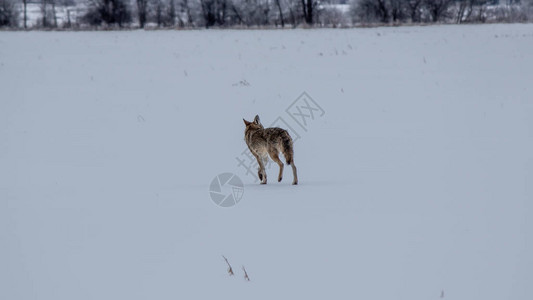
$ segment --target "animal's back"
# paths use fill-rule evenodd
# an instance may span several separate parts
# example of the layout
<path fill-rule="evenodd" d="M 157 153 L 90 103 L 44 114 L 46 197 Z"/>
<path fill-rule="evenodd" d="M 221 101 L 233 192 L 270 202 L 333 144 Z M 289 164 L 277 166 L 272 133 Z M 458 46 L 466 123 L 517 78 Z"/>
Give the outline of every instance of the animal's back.
<path fill-rule="evenodd" d="M 280 128 L 274 127 L 270 128 L 268 128 L 264 129 L 264 135 L 266 139 L 269 144 L 275 144 L 281 142 L 285 139 L 287 138 L 288 134 L 286 130 Z"/>
<path fill-rule="evenodd" d="M 268 147 L 275 147 L 279 151 L 283 153 L 286 158 L 287 162 L 289 165 L 292 163 L 293 151 L 293 143 L 292 139 L 287 131 L 281 128 L 274 127 L 272 128 L 268 128 L 264 130 L 264 134 L 267 141 Z"/>

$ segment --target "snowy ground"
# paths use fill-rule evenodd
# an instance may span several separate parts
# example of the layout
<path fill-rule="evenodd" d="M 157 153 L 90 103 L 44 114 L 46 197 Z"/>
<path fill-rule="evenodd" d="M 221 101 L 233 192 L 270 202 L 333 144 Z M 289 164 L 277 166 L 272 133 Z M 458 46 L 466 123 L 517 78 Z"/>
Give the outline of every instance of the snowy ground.
<path fill-rule="evenodd" d="M 0 32 L 0 299 L 440 299 L 532 299 L 533 265 L 533 25 L 489 25 L 359 29 L 347 30 L 104 32 Z M 286 168 L 283 183 L 276 182 L 277 166 L 268 170 L 269 184 L 259 186 L 237 161 L 244 149 L 242 118 L 252 119 L 258 113 L 266 126 L 280 116 L 301 137 L 295 144 L 295 158 L 301 185 L 291 186 L 290 168 Z M 222 172 L 235 172 L 244 182 L 244 198 L 232 208 L 220 208 L 211 201 L 208 190 L 212 179 Z M 324 110 L 302 128 L 289 116 L 287 108 L 305 91 Z M 236 276 L 229 277 L 223 255 L 230 261 Z M 252 281 L 243 280 L 243 265 Z"/>

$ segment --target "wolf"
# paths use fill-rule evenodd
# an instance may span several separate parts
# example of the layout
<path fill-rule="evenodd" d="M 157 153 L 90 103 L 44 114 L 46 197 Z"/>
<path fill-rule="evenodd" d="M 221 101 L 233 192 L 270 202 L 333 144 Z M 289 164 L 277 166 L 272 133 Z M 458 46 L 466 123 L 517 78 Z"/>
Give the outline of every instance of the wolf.
<path fill-rule="evenodd" d="M 243 118 L 245 126 L 245 140 L 248 147 L 257 160 L 259 165 L 258 172 L 258 176 L 262 184 L 267 184 L 267 177 L 264 165 L 268 160 L 268 156 L 279 165 L 279 169 L 278 182 L 281 182 L 283 173 L 284 165 L 279 157 L 279 152 L 283 153 L 287 164 L 291 165 L 293 173 L 293 186 L 298 184 L 297 170 L 294 161 L 293 140 L 287 131 L 283 129 L 275 127 L 265 129 L 261 123 L 258 115 L 256 115 L 253 122 L 249 122 Z"/>

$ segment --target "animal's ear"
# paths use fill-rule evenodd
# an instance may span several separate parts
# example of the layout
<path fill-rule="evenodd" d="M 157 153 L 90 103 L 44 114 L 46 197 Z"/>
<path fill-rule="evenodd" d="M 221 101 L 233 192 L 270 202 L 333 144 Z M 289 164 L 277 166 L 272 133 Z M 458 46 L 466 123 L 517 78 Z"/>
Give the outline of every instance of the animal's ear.
<path fill-rule="evenodd" d="M 254 123 L 256 124 L 260 124 L 260 120 L 258 115 L 256 115 L 254 119 Z"/>
<path fill-rule="evenodd" d="M 253 122 L 249 122 L 243 118 L 244 124 L 247 126 L 251 124 Z"/>

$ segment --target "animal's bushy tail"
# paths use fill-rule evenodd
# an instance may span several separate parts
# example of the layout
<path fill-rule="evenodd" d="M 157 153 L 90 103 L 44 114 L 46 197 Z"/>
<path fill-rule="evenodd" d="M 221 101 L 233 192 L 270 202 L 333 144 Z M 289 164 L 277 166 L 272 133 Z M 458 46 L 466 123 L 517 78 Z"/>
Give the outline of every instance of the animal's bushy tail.
<path fill-rule="evenodd" d="M 282 135 L 281 135 L 283 150 L 283 155 L 285 156 L 287 164 L 290 165 L 293 163 L 293 143 L 292 139 L 287 131 L 284 131 Z"/>

